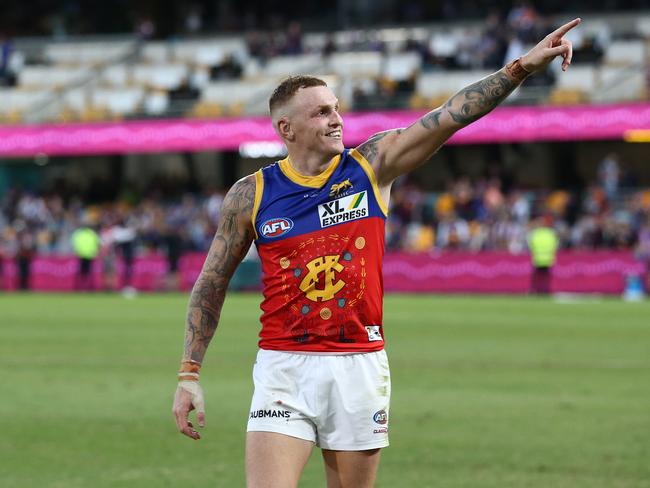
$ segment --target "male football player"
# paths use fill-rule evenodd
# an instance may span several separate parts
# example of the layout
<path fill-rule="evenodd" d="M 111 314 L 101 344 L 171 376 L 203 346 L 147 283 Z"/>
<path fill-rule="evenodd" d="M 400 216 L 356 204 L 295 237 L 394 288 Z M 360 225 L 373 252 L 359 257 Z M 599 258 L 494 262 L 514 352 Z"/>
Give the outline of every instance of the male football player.
<path fill-rule="evenodd" d="M 453 95 L 446 103 L 423 116 L 407 128 L 384 131 L 349 151 L 343 144 L 343 124 L 336 95 L 320 79 L 304 76 L 291 77 L 278 86 L 270 98 L 270 112 L 275 130 L 288 149 L 288 157 L 236 182 L 227 194 L 222 207 L 219 226 L 200 275 L 193 288 L 188 309 L 184 352 L 173 409 L 179 431 L 195 440 L 201 437 L 188 420 L 189 411 L 196 408 L 199 427 L 205 424 L 203 396 L 199 382 L 200 366 L 218 323 L 229 280 L 253 241 L 257 247 L 263 267 L 263 295 L 259 350 L 253 374 L 255 388 L 249 415 L 246 444 L 246 473 L 248 487 L 295 488 L 315 444 L 322 449 L 329 488 L 361 488 L 373 486 L 382 448 L 388 445 L 390 377 L 385 353 L 382 314 L 383 293 L 381 263 L 384 250 L 384 227 L 393 180 L 426 162 L 453 133 L 490 112 L 530 75 L 545 69 L 554 58 L 561 56 L 563 71 L 572 63 L 572 45 L 563 36 L 581 22 L 576 19 L 556 29 L 522 57 Z"/>

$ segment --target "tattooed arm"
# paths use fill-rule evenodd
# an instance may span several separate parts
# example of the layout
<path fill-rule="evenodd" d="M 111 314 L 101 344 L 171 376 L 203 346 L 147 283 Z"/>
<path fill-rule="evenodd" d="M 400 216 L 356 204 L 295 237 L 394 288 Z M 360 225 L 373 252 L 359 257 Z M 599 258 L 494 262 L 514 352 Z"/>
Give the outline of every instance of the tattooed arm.
<path fill-rule="evenodd" d="M 391 130 L 376 134 L 356 149 L 372 164 L 383 196 L 388 192 L 392 181 L 397 177 L 414 169 L 430 158 L 456 131 L 489 113 L 507 97 L 529 74 L 543 70 L 556 56 L 562 56 L 563 60 L 562 69 L 567 69 L 572 57 L 572 47 L 570 42 L 562 38 L 568 31 L 580 23 L 580 19 L 575 19 L 552 32 L 523 57 L 509 64 L 500 70 L 462 89 L 454 95 L 443 105 L 428 113 L 408 128 Z"/>
<path fill-rule="evenodd" d="M 183 359 L 172 411 L 179 431 L 190 438 L 197 440 L 201 437 L 188 418 L 190 410 L 196 409 L 198 423 L 202 428 L 205 424 L 203 393 L 198 381 L 200 367 L 207 348 L 217 328 L 228 284 L 236 268 L 246 254 L 254 238 L 254 231 L 251 220 L 253 206 L 255 198 L 255 177 L 251 175 L 236 182 L 226 196 L 222 205 L 218 228 L 200 274 L 192 290 L 188 308 Z"/>
<path fill-rule="evenodd" d="M 201 363 L 217 327 L 228 284 L 236 268 L 248 251 L 254 237 L 254 232 L 251 221 L 251 216 L 255 195 L 255 178 L 251 175 L 236 182 L 223 200 L 218 228 L 200 274 L 191 292 L 187 316 L 184 353 L 183 358 Z"/>

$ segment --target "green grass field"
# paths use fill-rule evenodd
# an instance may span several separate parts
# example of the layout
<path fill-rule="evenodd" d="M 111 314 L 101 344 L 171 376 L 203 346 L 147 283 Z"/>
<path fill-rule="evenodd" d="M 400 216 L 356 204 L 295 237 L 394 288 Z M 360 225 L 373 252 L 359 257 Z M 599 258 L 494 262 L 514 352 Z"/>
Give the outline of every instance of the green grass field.
<path fill-rule="evenodd" d="M 393 381 L 391 417 L 391 447 L 384 451 L 377 487 L 556 487 L 577 488 L 650 487 L 650 303 L 626 303 L 613 299 L 560 304 L 550 299 L 491 297 L 388 296 L 385 305 L 385 324 Z M 0 295 L 0 484 L 1 488 L 152 487 L 243 487 L 244 432 L 252 388 L 251 369 L 255 354 L 259 312 L 257 295 L 231 295 L 225 304 L 220 327 L 206 358 L 202 378 L 207 404 L 207 425 L 201 441 L 194 442 L 177 434 L 171 413 L 171 404 L 182 347 L 186 295 L 145 295 L 129 301 L 119 296 L 39 295 Z M 324 487 L 324 478 L 319 454 L 316 450 L 303 476 L 302 487 Z"/>

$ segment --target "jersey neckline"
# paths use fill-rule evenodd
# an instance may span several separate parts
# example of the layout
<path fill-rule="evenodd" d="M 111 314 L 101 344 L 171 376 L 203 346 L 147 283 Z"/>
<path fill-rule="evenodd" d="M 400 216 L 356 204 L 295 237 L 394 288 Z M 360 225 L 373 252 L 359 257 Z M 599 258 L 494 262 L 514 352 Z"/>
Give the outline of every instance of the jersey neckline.
<path fill-rule="evenodd" d="M 291 181 L 299 185 L 312 188 L 320 188 L 324 186 L 340 163 L 342 154 L 339 154 L 332 159 L 326 169 L 320 174 L 313 176 L 306 176 L 299 173 L 291 164 L 288 157 L 280 161 L 279 162 L 279 166 L 283 174 Z"/>

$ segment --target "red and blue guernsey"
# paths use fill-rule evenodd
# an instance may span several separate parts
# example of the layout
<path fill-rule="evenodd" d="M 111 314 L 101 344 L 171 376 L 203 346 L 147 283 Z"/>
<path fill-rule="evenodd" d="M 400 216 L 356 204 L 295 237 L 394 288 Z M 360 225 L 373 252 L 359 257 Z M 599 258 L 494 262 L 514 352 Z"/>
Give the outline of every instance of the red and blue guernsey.
<path fill-rule="evenodd" d="M 373 169 L 361 154 L 354 149 L 344 151 L 333 159 L 326 170 L 319 175 L 311 177 L 299 175 L 286 158 L 256 172 L 256 195 L 252 219 L 256 234 L 256 244 L 262 264 L 263 276 L 262 328 L 259 345 L 262 349 L 315 352 L 370 352 L 384 349 L 382 320 L 384 232 L 387 207 L 380 195 Z"/>

